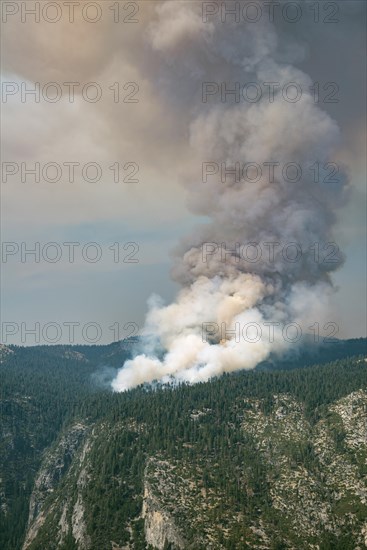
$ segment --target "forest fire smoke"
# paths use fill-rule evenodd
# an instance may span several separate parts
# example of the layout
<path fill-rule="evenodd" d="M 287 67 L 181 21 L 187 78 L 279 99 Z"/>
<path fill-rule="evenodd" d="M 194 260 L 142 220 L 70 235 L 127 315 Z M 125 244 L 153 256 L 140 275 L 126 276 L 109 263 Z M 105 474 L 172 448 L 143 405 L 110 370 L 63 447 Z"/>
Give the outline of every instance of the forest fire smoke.
<path fill-rule="evenodd" d="M 330 273 L 342 264 L 340 254 L 330 262 L 315 262 L 312 253 L 306 253 L 296 262 L 286 262 L 276 247 L 271 263 L 264 256 L 256 262 L 228 253 L 224 262 L 220 255 L 210 254 L 203 260 L 203 243 L 225 243 L 227 252 L 236 248 L 236 243 L 253 242 L 299 243 L 303 250 L 311 250 L 316 242 L 321 247 L 333 241 L 332 232 L 336 210 L 345 199 L 346 177 L 339 172 L 337 180 L 326 185 L 315 184 L 307 167 L 318 161 L 322 166 L 331 161 L 340 136 L 337 124 L 314 102 L 310 78 L 294 65 L 303 55 L 302 48 L 291 42 L 287 48 L 282 42 L 273 23 L 266 20 L 238 25 L 233 21 L 203 20 L 200 3 L 163 2 L 158 8 L 149 29 L 151 54 L 162 66 L 160 80 L 180 112 L 186 110 L 193 160 L 186 173 L 189 207 L 194 213 L 209 220 L 181 242 L 176 251 L 173 278 L 182 286 L 174 303 L 164 306 L 156 296 L 150 300 L 143 336 L 143 350 L 131 360 L 127 361 L 111 385 L 115 391 L 124 391 L 140 384 L 156 381 L 196 383 L 227 372 L 253 368 L 272 353 L 283 353 L 289 346 L 277 325 L 296 322 L 306 332 L 310 323 L 328 321 L 328 301 L 333 290 Z M 254 102 L 218 101 L 198 101 L 194 108 L 190 99 L 203 82 L 213 81 L 213 74 L 218 81 L 277 82 L 281 91 L 287 82 L 297 82 L 304 92 L 297 101 L 286 100 L 281 93 Z M 219 173 L 206 182 L 198 180 L 194 167 L 207 160 L 228 166 L 249 162 L 261 164 L 269 161 L 283 165 L 292 161 L 304 168 L 301 181 L 291 182 L 279 173 L 272 182 L 264 175 L 255 183 L 239 181 L 233 176 L 223 183 Z M 235 340 L 230 335 L 236 323 L 274 324 L 274 339 L 264 331 L 258 341 Z M 229 336 L 206 341 L 202 336 L 203 323 L 226 324 Z"/>

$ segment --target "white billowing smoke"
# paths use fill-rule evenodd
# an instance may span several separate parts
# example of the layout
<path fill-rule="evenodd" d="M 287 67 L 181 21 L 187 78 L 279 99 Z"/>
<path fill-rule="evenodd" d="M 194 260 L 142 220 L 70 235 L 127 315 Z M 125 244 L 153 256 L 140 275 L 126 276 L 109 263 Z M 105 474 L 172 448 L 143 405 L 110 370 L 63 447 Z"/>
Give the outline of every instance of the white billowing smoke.
<path fill-rule="evenodd" d="M 164 307 L 158 299 L 152 299 L 144 330 L 145 346 L 142 353 L 125 363 L 112 384 L 114 391 L 124 391 L 137 385 L 155 381 L 196 383 L 227 372 L 253 368 L 272 353 L 283 353 L 296 339 L 298 329 L 306 333 L 315 322 L 322 326 L 328 320 L 328 299 L 332 291 L 329 272 L 337 268 L 342 261 L 332 242 L 331 228 L 334 221 L 334 210 L 342 202 L 344 181 L 316 184 L 310 167 L 317 162 L 320 167 L 330 162 L 339 136 L 338 126 L 317 104 L 310 90 L 311 79 L 291 64 L 303 55 L 302 48 L 293 43 L 287 48 L 278 37 L 274 26 L 265 20 L 254 23 L 221 22 L 219 18 L 203 22 L 200 3 L 163 2 L 157 10 L 157 19 L 150 27 L 150 40 L 155 63 L 160 59 L 162 70 L 157 78 L 182 116 L 189 117 L 189 138 L 193 153 L 192 166 L 187 169 L 185 184 L 189 193 L 189 207 L 198 215 L 208 217 L 210 221 L 196 230 L 177 247 L 173 276 L 182 286 L 174 303 Z M 235 82 L 278 83 L 272 101 L 266 93 L 258 102 L 210 101 L 190 101 L 203 82 Z M 238 179 L 233 171 L 224 177 L 219 166 L 235 167 L 237 163 L 263 167 L 261 172 L 249 172 L 246 181 Z M 281 89 L 290 82 L 297 83 L 303 92 L 297 101 L 284 100 Z M 292 169 L 284 175 L 281 168 L 292 162 L 302 168 L 302 178 L 295 178 Z M 207 161 L 207 177 L 201 180 L 193 170 Z M 332 261 L 324 261 L 323 249 Z M 292 329 L 284 334 L 285 325 Z"/>

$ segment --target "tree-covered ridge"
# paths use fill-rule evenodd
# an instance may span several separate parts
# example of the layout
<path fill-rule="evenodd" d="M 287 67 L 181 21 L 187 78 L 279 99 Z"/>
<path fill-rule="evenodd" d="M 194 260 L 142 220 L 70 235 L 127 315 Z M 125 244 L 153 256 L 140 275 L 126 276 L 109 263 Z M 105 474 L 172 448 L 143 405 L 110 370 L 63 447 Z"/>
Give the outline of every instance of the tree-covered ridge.
<path fill-rule="evenodd" d="M 271 514 L 273 497 L 267 478 L 270 473 L 267 455 L 261 449 L 254 433 L 245 421 L 256 404 L 257 420 L 270 418 L 279 409 L 278 396 L 288 396 L 302 412 L 302 422 L 308 426 L 302 443 L 285 448 L 292 463 L 307 468 L 321 461 L 315 450 L 318 434 L 326 430 L 341 457 L 340 469 L 349 452 L 348 440 L 337 409 L 339 400 L 367 386 L 365 356 L 340 360 L 331 364 L 284 371 L 241 372 L 202 384 L 172 388 L 139 388 L 123 394 L 113 394 L 95 384 L 94 373 L 104 366 L 121 364 L 128 352 L 116 344 L 112 346 L 63 346 L 31 348 L 14 348 L 2 358 L 1 419 L 3 435 L 1 445 L 1 516 L 0 547 L 13 550 L 21 547 L 28 516 L 28 506 L 32 488 L 53 452 L 60 458 L 63 467 L 50 467 L 62 475 L 52 476 L 55 491 L 43 496 L 47 511 L 52 509 L 31 548 L 53 548 L 50 533 L 59 532 L 60 515 L 64 510 L 64 548 L 78 548 L 72 528 L 75 507 L 83 503 L 86 538 L 95 549 L 111 548 L 111 540 L 118 544 L 132 544 L 134 548 L 145 548 L 144 521 L 141 515 L 146 486 L 154 487 L 154 479 L 160 479 L 161 464 L 167 464 L 167 486 L 198 486 L 204 508 L 207 494 L 217 505 L 202 521 L 214 525 L 224 538 L 220 543 L 236 549 L 243 534 L 231 514 L 247 514 L 247 533 L 260 530 L 258 510 L 273 522 L 274 532 L 278 532 Z M 344 504 L 340 504 L 341 513 L 361 514 L 347 496 Z M 66 453 L 62 442 L 72 440 L 75 428 L 79 435 L 74 450 Z M 353 460 L 363 474 L 363 453 L 360 449 Z M 226 519 L 233 528 L 227 540 L 220 524 Z M 169 509 L 165 495 L 159 490 L 155 498 Z M 182 502 L 197 498 L 184 488 Z M 193 548 L 198 548 L 199 540 L 195 538 L 195 526 L 192 522 Z M 280 438 L 265 431 L 262 441 Z M 182 510 L 174 524 L 180 529 L 180 517 L 187 521 Z M 243 470 L 247 472 L 245 485 L 241 477 Z M 306 438 L 310 432 L 311 446 Z M 326 454 L 324 470 L 329 459 Z"/>
<path fill-rule="evenodd" d="M 184 548 L 208 548 L 208 541 L 212 540 L 212 548 L 244 548 L 244 541 L 250 541 L 248 548 L 261 547 L 268 536 L 268 548 L 308 547 L 321 541 L 324 548 L 354 548 L 361 536 L 362 523 L 367 513 L 366 502 L 357 495 L 364 490 L 366 494 L 366 441 L 357 448 L 346 443 L 353 432 L 353 425 L 347 435 L 340 416 L 334 417 L 337 408 L 353 406 L 361 426 L 366 420 L 367 394 L 359 389 L 367 387 L 367 365 L 363 357 L 290 372 L 239 373 L 204 384 L 152 391 L 136 390 L 128 394 L 112 396 L 113 406 L 104 413 L 95 400 L 92 408 L 105 419 L 89 458 L 93 477 L 99 480 L 98 485 L 88 484 L 84 492 L 87 525 L 93 548 L 110 548 L 108 536 L 121 545 L 131 543 L 133 548 L 145 548 L 148 541 L 139 543 L 135 533 L 140 524 L 144 492 L 148 491 L 153 507 L 165 512 L 185 539 Z M 343 523 L 346 511 L 354 517 L 355 521 Z M 325 526 L 319 526 L 318 514 L 322 517 L 326 508 Z M 348 484 L 344 487 L 343 470 L 349 471 Z M 290 504 L 287 514 L 282 508 L 281 502 Z M 289 478 L 296 483 L 296 487 L 286 487 Z M 339 478 L 334 479 L 333 469 L 339 470 Z M 352 404 L 343 403 L 347 395 Z M 308 524 L 304 520 L 308 505 Z M 265 540 L 261 540 L 259 533 L 264 532 Z"/>

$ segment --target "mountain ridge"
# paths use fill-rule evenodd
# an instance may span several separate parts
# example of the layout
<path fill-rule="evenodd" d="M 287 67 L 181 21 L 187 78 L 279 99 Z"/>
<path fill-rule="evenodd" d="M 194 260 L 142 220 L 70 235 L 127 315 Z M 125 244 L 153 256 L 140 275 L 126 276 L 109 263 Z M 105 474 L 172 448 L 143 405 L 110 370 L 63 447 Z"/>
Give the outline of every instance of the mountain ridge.
<path fill-rule="evenodd" d="M 81 549 L 156 548 L 259 548 L 364 548 L 362 517 L 367 514 L 362 498 L 367 474 L 365 447 L 367 369 L 366 354 L 311 366 L 299 357 L 294 369 L 267 366 L 256 371 L 242 371 L 195 385 L 160 388 L 141 387 L 121 394 L 113 393 L 91 377 L 96 370 L 107 365 L 114 371 L 128 354 L 117 343 L 108 348 L 84 349 L 79 347 L 9 348 L 0 365 L 3 381 L 0 400 L 3 438 L 0 449 L 2 466 L 0 490 L 1 518 L 0 543 L 5 550 Z M 314 533 L 292 528 L 292 517 L 296 518 L 302 493 L 306 503 L 313 499 L 317 520 Z M 343 486 L 342 476 L 333 481 L 327 467 L 339 456 L 334 468 L 348 472 L 349 488 Z M 281 511 L 280 478 L 289 495 L 285 500 L 293 513 L 289 517 Z M 365 346 L 366 340 L 343 343 L 338 352 L 346 354 Z M 309 497 L 307 483 L 299 485 L 303 478 L 314 485 L 314 497 Z M 292 436 L 284 439 L 284 422 L 289 424 Z M 176 487 L 176 494 L 167 497 L 164 487 Z M 359 433 L 358 441 L 351 444 L 350 432 Z M 286 479 L 292 479 L 299 484 L 287 486 Z M 192 518 L 189 512 L 190 506 L 197 510 Z M 356 425 L 347 424 L 355 417 Z M 296 486 L 301 492 L 294 496 Z"/>

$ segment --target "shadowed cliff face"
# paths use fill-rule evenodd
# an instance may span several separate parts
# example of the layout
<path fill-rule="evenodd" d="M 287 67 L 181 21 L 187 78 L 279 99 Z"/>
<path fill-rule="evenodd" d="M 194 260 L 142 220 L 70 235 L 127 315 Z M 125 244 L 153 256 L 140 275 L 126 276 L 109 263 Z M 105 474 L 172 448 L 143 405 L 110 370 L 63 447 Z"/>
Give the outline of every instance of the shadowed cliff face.
<path fill-rule="evenodd" d="M 47 452 L 35 481 L 34 488 L 30 499 L 28 523 L 23 549 L 33 548 L 41 527 L 47 531 L 49 522 L 55 521 L 55 517 L 59 515 L 61 505 L 61 513 L 58 524 L 59 530 L 54 544 L 62 545 L 71 527 L 72 534 L 80 549 L 89 548 L 88 538 L 84 518 L 84 508 L 80 490 L 81 491 L 87 481 L 84 463 L 90 444 L 88 438 L 89 427 L 81 423 L 77 423 L 69 428 L 61 437 L 58 443 Z M 73 495 L 76 488 L 76 502 L 66 489 L 62 500 L 53 501 L 53 494 L 64 480 L 69 478 L 73 482 Z"/>

